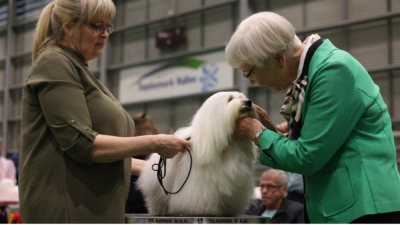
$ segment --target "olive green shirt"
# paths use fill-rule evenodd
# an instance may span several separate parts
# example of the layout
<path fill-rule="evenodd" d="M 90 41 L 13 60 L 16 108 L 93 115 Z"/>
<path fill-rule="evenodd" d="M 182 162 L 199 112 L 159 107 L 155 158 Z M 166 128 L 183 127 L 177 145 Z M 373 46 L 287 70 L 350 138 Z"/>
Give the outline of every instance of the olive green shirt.
<path fill-rule="evenodd" d="M 130 186 L 130 176 L 131 158 L 110 163 L 92 163 L 90 154 L 93 142 L 97 134 L 129 137 L 134 135 L 134 122 L 118 101 L 102 83 L 92 74 L 80 55 L 70 48 L 59 46 L 52 46 L 42 53 L 33 66 L 29 77 L 24 85 L 22 102 L 22 147 L 20 153 L 19 187 L 20 209 L 23 223 L 124 223 L 125 206 Z"/>

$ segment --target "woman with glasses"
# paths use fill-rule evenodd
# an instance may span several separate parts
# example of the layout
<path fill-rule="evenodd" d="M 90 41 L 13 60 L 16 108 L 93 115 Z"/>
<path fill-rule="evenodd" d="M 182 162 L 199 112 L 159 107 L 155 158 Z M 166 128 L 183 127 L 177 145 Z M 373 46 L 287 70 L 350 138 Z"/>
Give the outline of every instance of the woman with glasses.
<path fill-rule="evenodd" d="M 125 205 L 130 187 L 131 169 L 131 157 L 155 152 L 166 158 L 171 158 L 191 143 L 171 135 L 152 135 L 133 138 L 135 128 L 133 120 L 107 88 L 94 76 L 88 67 L 88 62 L 102 55 L 104 46 L 115 27 L 110 22 L 114 17 L 116 10 L 112 0 L 56 0 L 48 5 L 41 13 L 34 36 L 33 53 L 33 62 L 30 75 L 23 87 L 22 146 L 20 154 L 20 172 L 19 183 L 21 216 L 24 223 L 125 223 Z M 136 160 L 132 169 L 139 171 L 144 162 Z"/>
<path fill-rule="evenodd" d="M 262 12 L 253 15 L 241 22 L 226 47 L 226 56 L 231 66 L 241 69 L 251 84 L 256 83 L 278 91 L 287 89 L 287 95 L 283 102 L 281 113 L 289 123 L 287 136 L 279 134 L 265 111 L 257 107 L 261 122 L 251 118 L 245 118 L 238 121 L 235 136 L 251 138 L 261 147 L 260 162 L 267 166 L 286 171 L 303 174 L 305 182 L 305 213 L 311 223 L 398 223 L 400 219 L 400 178 L 396 158 L 396 154 L 390 116 L 377 86 L 360 63 L 346 52 L 338 49 L 328 40 L 323 40 L 318 34 L 312 34 L 302 43 L 296 35 L 294 27 L 284 18 L 272 12 Z"/>

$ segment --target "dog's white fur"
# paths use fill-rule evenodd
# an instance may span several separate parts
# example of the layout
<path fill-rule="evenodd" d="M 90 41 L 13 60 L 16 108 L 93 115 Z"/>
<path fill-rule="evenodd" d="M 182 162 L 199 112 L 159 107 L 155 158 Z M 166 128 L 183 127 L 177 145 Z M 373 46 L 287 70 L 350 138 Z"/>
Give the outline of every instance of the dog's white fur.
<path fill-rule="evenodd" d="M 147 162 L 137 184 L 144 195 L 150 215 L 201 216 L 236 216 L 241 214 L 248 205 L 253 192 L 253 166 L 256 159 L 256 148 L 251 140 L 245 139 L 232 141 L 232 136 L 235 126 L 235 121 L 240 117 L 248 116 L 258 118 L 254 106 L 249 107 L 244 104 L 248 99 L 240 92 L 219 92 L 208 98 L 197 112 L 192 121 L 190 127 L 181 128 L 174 134 L 184 139 L 191 137 L 191 150 L 193 161 L 192 169 L 189 178 L 179 193 L 166 195 L 157 180 L 156 172 L 152 170 L 153 164 L 157 164 L 160 158 L 159 154 L 153 154 Z M 186 150 L 184 153 L 180 153 L 173 158 L 167 160 L 166 176 L 163 180 L 164 187 L 170 192 L 174 192 L 179 189 L 187 177 L 190 166 L 190 156 Z"/>

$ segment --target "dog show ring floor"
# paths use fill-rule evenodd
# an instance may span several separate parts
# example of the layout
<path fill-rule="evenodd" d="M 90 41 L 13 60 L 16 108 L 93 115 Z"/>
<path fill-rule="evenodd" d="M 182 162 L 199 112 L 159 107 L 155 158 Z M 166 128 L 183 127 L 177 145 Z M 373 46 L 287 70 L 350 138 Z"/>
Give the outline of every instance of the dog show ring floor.
<path fill-rule="evenodd" d="M 248 223 L 252 224 L 265 223 L 269 223 L 270 219 L 269 217 L 253 216 L 244 215 L 237 217 L 164 217 L 152 216 L 148 214 L 125 214 L 125 223 L 137 223 L 144 224 L 142 223 L 160 224 L 158 223 L 166 224 L 171 223 L 198 224 L 206 224 L 210 223 L 215 224 L 232 224 L 236 223 L 243 224 Z"/>

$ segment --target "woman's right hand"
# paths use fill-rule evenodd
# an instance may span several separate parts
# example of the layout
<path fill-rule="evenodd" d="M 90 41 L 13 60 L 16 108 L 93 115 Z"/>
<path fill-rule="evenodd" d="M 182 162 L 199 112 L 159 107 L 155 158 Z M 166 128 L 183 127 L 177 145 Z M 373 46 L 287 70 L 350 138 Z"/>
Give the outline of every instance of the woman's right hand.
<path fill-rule="evenodd" d="M 172 158 L 177 154 L 180 152 L 184 152 L 185 151 L 185 147 L 191 147 L 191 142 L 185 140 L 173 135 L 168 135 L 161 134 L 157 135 L 154 135 L 155 139 L 155 152 L 159 154 L 161 156 L 165 158 Z"/>
<path fill-rule="evenodd" d="M 157 153 L 166 158 L 171 158 L 180 152 L 186 151 L 184 147 L 190 147 L 192 143 L 172 135 L 146 135 L 134 137 L 119 137 L 99 134 L 94 139 L 91 154 L 92 162 L 97 163 L 109 163 L 139 155 L 144 155 L 152 153 Z"/>

